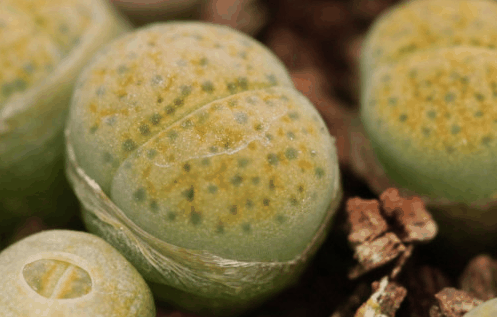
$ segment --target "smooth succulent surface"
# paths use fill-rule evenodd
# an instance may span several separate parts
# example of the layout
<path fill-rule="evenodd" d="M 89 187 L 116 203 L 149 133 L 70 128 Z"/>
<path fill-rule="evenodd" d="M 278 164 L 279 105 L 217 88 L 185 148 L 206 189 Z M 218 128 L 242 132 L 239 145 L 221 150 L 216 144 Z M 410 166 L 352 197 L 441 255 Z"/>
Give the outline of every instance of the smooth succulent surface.
<path fill-rule="evenodd" d="M 194 22 L 177 22 L 152 25 L 122 37 L 103 49 L 81 75 L 75 91 L 67 125 L 68 174 L 86 210 L 84 217 L 90 229 L 104 236 L 125 253 L 149 280 L 206 297 L 229 299 L 231 304 L 239 305 L 254 297 L 274 292 L 290 280 L 322 240 L 326 226 L 341 197 L 337 157 L 334 142 L 319 114 L 308 100 L 295 90 L 286 70 L 270 51 L 254 40 L 230 28 Z"/>
<path fill-rule="evenodd" d="M 146 283 L 133 266 L 116 250 L 105 241 L 93 235 L 81 232 L 61 230 L 51 230 L 30 236 L 12 245 L 0 253 L 0 279 L 2 287 L 0 291 L 0 315 L 7 317 L 19 317 L 40 315 L 51 316 L 103 316 L 150 317 L 155 316 L 155 309 L 152 295 Z"/>
<path fill-rule="evenodd" d="M 97 49 L 115 36 L 129 28 L 106 1 L 98 0 L 37 0 L 33 1 L 21 0 L 6 0 L 0 2 L 0 37 L 2 41 L 0 48 L 0 58 L 2 65 L 0 73 L 0 159 L 0 187 L 2 191 L 21 195 L 24 189 L 35 193 L 34 187 L 43 187 L 44 180 L 48 179 L 52 168 L 51 164 L 61 155 L 63 147 L 62 131 L 75 79 L 82 68 Z"/>
<path fill-rule="evenodd" d="M 378 158 L 389 177 L 399 185 L 424 195 L 469 203 L 478 200 L 489 200 L 495 198 L 497 183 L 492 175 L 497 171 L 495 132 L 497 113 L 493 105 L 497 99 L 496 62 L 497 53 L 491 46 L 497 14 L 497 4 L 486 1 L 428 1 L 420 0 L 406 4 L 384 16 L 370 32 L 362 59 L 369 64 L 364 65 L 361 115 L 364 126 Z M 399 20 L 403 22 L 403 28 L 398 29 Z M 406 50 L 407 45 L 413 49 Z M 426 21 L 420 18 L 426 16 Z"/>

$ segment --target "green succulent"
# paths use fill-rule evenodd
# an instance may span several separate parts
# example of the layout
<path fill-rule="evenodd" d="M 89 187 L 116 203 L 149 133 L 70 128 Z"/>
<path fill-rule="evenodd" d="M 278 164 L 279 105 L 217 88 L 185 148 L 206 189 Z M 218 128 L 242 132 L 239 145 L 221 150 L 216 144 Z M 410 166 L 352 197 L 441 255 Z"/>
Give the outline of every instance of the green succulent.
<path fill-rule="evenodd" d="M 387 13 L 374 24 L 366 39 L 362 56 L 362 74 L 361 119 L 376 156 L 389 178 L 401 187 L 432 198 L 442 198 L 455 202 L 469 203 L 495 199 L 497 192 L 497 183 L 494 176 L 497 171 L 497 131 L 497 109 L 494 105 L 497 100 L 497 52 L 494 46 L 497 40 L 497 4 L 492 1 L 439 0 L 435 1 L 419 0 L 402 4 Z"/>
<path fill-rule="evenodd" d="M 155 295 L 192 310 L 222 314 L 236 313 L 268 297 L 293 282 L 324 238 L 327 227 L 341 197 L 337 156 L 334 142 L 318 112 L 306 98 L 296 91 L 286 70 L 270 51 L 254 40 L 230 28 L 197 22 L 175 22 L 151 25 L 123 36 L 99 52 L 81 75 L 74 93 L 66 130 L 68 155 L 67 173 L 84 208 L 83 216 L 89 230 L 105 238 L 125 255 L 154 287 Z"/>
<path fill-rule="evenodd" d="M 63 128 L 75 80 L 81 69 L 97 49 L 115 36 L 124 32 L 130 27 L 105 0 L 6 0 L 0 2 L 0 36 L 2 43 L 0 50 L 0 60 L 2 64 L 0 75 L 0 199 L 2 207 L 19 215 L 24 211 L 19 207 L 26 196 L 44 196 L 55 180 L 58 170 L 62 168 L 63 138 Z"/>
<path fill-rule="evenodd" d="M 13 244 L 0 253 L 0 281 L 2 285 L 0 292 L 0 315 L 12 317 L 33 316 L 41 315 L 64 317 L 103 316 L 122 317 L 156 317 L 153 295 L 146 283 L 134 267 L 116 250 L 100 238 L 88 233 L 64 230 L 49 230 L 32 235 Z"/>

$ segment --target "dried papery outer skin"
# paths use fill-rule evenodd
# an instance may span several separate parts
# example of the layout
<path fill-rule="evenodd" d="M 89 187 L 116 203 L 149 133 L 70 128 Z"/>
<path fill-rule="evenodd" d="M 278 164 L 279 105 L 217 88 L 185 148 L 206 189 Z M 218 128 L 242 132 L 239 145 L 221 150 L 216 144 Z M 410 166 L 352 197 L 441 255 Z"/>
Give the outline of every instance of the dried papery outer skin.
<path fill-rule="evenodd" d="M 489 317 L 496 316 L 497 314 L 497 298 L 496 298 L 489 300 L 478 306 L 470 311 L 463 316 L 465 317 Z"/>
<path fill-rule="evenodd" d="M 497 40 L 497 4 L 492 0 L 414 0 L 404 2 L 394 7 L 377 19 L 368 33 L 363 45 L 360 62 L 362 79 L 363 83 L 371 76 L 375 69 L 382 65 L 398 63 L 408 56 L 425 50 L 459 46 L 468 46 L 486 48 L 494 50 Z"/>
<path fill-rule="evenodd" d="M 0 3 L 1 38 L 3 42 L 0 51 L 0 57 L 6 64 L 0 75 L 0 180 L 0 190 L 8 196 L 14 195 L 22 197 L 25 190 L 32 194 L 48 186 L 44 181 L 56 167 L 54 162 L 60 157 L 63 151 L 63 127 L 75 80 L 82 68 L 98 48 L 117 35 L 130 29 L 130 25 L 118 15 L 106 0 L 60 0 L 50 1 L 46 0 L 28 1 L 7 0 Z"/>
<path fill-rule="evenodd" d="M 273 55 L 259 43 L 230 28 L 197 22 L 177 22 L 152 25 L 116 40 L 99 53 L 80 77 L 80 89 L 76 90 L 66 131 L 67 174 L 83 207 L 83 218 L 89 230 L 103 237 L 122 252 L 154 287 L 155 295 L 190 310 L 227 315 L 241 312 L 280 290 L 294 281 L 323 240 L 332 217 L 341 199 L 341 189 L 335 144 L 318 112 L 304 96 L 295 90 L 285 69 Z M 105 94 L 96 97 L 95 92 L 103 90 Z"/>
<path fill-rule="evenodd" d="M 64 230 L 51 230 L 32 235 L 12 245 L 0 253 L 0 277 L 2 288 L 0 292 L 0 315 L 7 317 L 23 317 L 39 315 L 64 317 L 95 316 L 155 317 L 155 307 L 151 291 L 139 273 L 119 252 L 101 238 L 87 233 Z"/>

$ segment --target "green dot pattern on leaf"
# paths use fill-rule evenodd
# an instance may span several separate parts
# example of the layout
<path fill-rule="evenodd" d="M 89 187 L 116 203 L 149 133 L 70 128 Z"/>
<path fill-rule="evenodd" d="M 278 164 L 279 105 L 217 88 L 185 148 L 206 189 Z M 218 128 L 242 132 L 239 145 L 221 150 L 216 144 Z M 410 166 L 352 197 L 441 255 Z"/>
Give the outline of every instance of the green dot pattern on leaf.
<path fill-rule="evenodd" d="M 373 26 L 365 40 L 361 65 L 362 86 L 361 117 L 368 136 L 375 150 L 375 154 L 389 176 L 399 185 L 410 189 L 420 194 L 457 201 L 469 202 L 493 198 L 497 193 L 497 184 L 490 175 L 497 171 L 497 163 L 493 158 L 497 153 L 497 147 L 490 141 L 497 137 L 494 121 L 497 117 L 497 109 L 494 105 L 497 100 L 497 51 L 494 44 L 497 39 L 497 5 L 494 1 L 442 0 L 433 1 L 415 0 L 398 5 L 380 18 Z"/>
<path fill-rule="evenodd" d="M 149 26 L 126 35 L 107 46 L 84 71 L 69 114 L 70 138 L 79 164 L 121 210 L 135 224 L 156 238 L 184 248 L 209 250 L 216 255 L 244 260 L 290 260 L 304 249 L 320 225 L 337 190 L 338 169 L 334 143 L 317 111 L 307 99 L 293 88 L 293 84 L 283 65 L 262 45 L 230 28 L 193 22 L 176 22 Z M 102 164 L 102 154 L 95 161 L 93 153 L 110 153 L 115 164 Z M 315 191 L 321 199 L 312 199 L 310 191 L 298 191 L 297 182 Z M 98 89 L 106 90 L 104 95 L 84 93 Z M 292 245 L 284 250 L 276 246 L 283 244 Z M 103 124 L 114 117 L 113 125 Z M 296 234 L 301 237 L 296 243 L 292 237 Z M 100 127 L 95 131 L 90 131 L 94 125 Z"/>

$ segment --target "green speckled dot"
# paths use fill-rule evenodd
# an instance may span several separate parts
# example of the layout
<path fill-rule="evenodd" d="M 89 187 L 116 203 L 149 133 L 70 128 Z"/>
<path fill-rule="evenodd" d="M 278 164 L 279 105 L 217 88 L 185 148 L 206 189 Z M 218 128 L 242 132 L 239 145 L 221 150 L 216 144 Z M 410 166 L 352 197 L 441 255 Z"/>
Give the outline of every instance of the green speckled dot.
<path fill-rule="evenodd" d="M 251 231 L 251 227 L 250 223 L 246 223 L 242 224 L 242 230 L 246 233 L 252 232 Z"/>
<path fill-rule="evenodd" d="M 2 95 L 3 97 L 8 98 L 14 91 L 13 87 L 10 83 L 6 83 L 4 84 L 3 84 L 1 89 Z"/>
<path fill-rule="evenodd" d="M 461 130 L 460 126 L 456 124 L 455 124 L 451 126 L 451 134 L 456 135 L 454 134 L 458 134 Z"/>
<path fill-rule="evenodd" d="M 209 149 L 210 152 L 213 153 L 217 153 L 218 152 L 218 148 L 215 146 L 211 146 Z"/>
<path fill-rule="evenodd" d="M 237 205 L 234 205 L 230 206 L 229 212 L 233 215 L 237 215 L 238 211 L 238 209 Z"/>
<path fill-rule="evenodd" d="M 247 198 L 245 205 L 248 209 L 252 209 L 254 206 L 254 204 L 252 200 L 248 199 Z"/>
<path fill-rule="evenodd" d="M 221 222 L 221 224 L 218 224 L 216 227 L 216 233 L 221 234 L 225 233 L 224 232 L 224 226 Z"/>
<path fill-rule="evenodd" d="M 109 163 L 113 161 L 113 159 L 112 155 L 108 152 L 104 152 L 103 155 L 103 159 L 104 163 Z"/>
<path fill-rule="evenodd" d="M 431 130 L 429 128 L 425 127 L 423 127 L 422 130 L 422 132 L 425 137 L 429 137 L 430 135 Z"/>
<path fill-rule="evenodd" d="M 268 184 L 269 190 L 274 191 L 276 187 L 275 188 L 274 180 L 272 179 L 269 180 L 269 186 Z"/>
<path fill-rule="evenodd" d="M 168 138 L 172 141 L 177 139 L 178 135 L 178 133 L 174 130 L 172 130 L 167 133 Z"/>
<path fill-rule="evenodd" d="M 258 131 L 262 131 L 263 127 L 263 125 L 259 123 L 254 125 L 254 130 Z"/>
<path fill-rule="evenodd" d="M 214 86 L 211 81 L 204 81 L 206 82 L 202 83 L 202 87 L 201 85 L 203 91 L 208 93 L 212 93 L 214 90 Z"/>
<path fill-rule="evenodd" d="M 182 85 L 180 89 L 181 89 L 181 94 L 185 97 L 189 96 L 190 95 L 192 90 L 191 86 Z"/>
<path fill-rule="evenodd" d="M 483 102 L 485 98 L 483 94 L 479 93 L 475 93 L 475 100 L 476 98 L 479 102 Z"/>
<path fill-rule="evenodd" d="M 277 85 L 278 83 L 276 76 L 273 74 L 269 74 L 267 75 L 266 76 L 266 77 L 268 81 L 271 85 Z"/>
<path fill-rule="evenodd" d="M 150 133 L 150 129 L 148 125 L 147 124 L 143 124 L 139 126 L 139 130 L 141 134 L 145 136 L 149 134 Z"/>
<path fill-rule="evenodd" d="M 149 207 L 152 212 L 157 213 L 159 209 L 159 208 L 158 204 L 156 200 L 151 200 L 149 204 Z"/>
<path fill-rule="evenodd" d="M 298 112 L 294 111 L 288 113 L 288 117 L 293 120 L 298 120 L 300 116 Z"/>
<path fill-rule="evenodd" d="M 141 187 L 133 193 L 133 197 L 134 201 L 141 202 L 143 202 L 145 200 L 146 196 L 146 192 L 145 188 Z"/>
<path fill-rule="evenodd" d="M 158 125 L 160 122 L 162 118 L 162 116 L 160 114 L 156 113 L 152 115 L 149 120 L 150 120 L 150 122 L 154 125 Z"/>
<path fill-rule="evenodd" d="M 278 164 L 279 160 L 276 154 L 272 153 L 271 153 L 267 155 L 267 159 L 270 165 L 276 166 Z"/>
<path fill-rule="evenodd" d="M 94 134 L 98 129 L 99 126 L 97 125 L 93 125 L 89 130 L 90 135 L 91 134 Z"/>
<path fill-rule="evenodd" d="M 492 137 L 490 136 L 484 136 L 481 140 L 481 144 L 485 146 L 489 146 L 492 140 Z"/>
<path fill-rule="evenodd" d="M 251 180 L 252 184 L 257 185 L 259 184 L 260 180 L 260 178 L 258 177 L 252 177 Z"/>
<path fill-rule="evenodd" d="M 288 139 L 293 140 L 296 138 L 295 134 L 293 132 L 289 131 L 286 135 Z"/>
<path fill-rule="evenodd" d="M 483 112 L 481 111 L 477 111 L 474 113 L 474 117 L 479 118 L 483 117 Z"/>
<path fill-rule="evenodd" d="M 285 222 L 286 221 L 286 217 L 283 215 L 280 214 L 276 216 L 276 221 L 281 224 Z"/>
<path fill-rule="evenodd" d="M 230 181 L 233 186 L 238 186 L 243 182 L 243 178 L 239 175 L 236 175 L 232 177 Z"/>
<path fill-rule="evenodd" d="M 295 196 L 291 196 L 290 199 L 290 203 L 292 206 L 296 206 L 298 205 L 298 201 L 296 197 Z"/>
<path fill-rule="evenodd" d="M 447 93 L 444 98 L 445 102 L 448 103 L 449 103 L 455 100 L 456 99 L 456 95 L 453 93 Z"/>
<path fill-rule="evenodd" d="M 396 106 L 398 101 L 398 99 L 394 97 L 390 97 L 388 100 L 388 104 L 391 106 Z"/>
<path fill-rule="evenodd" d="M 193 207 L 192 206 L 192 210 L 190 214 L 190 220 L 193 225 L 196 226 L 200 225 L 202 218 L 202 217 L 200 213 L 195 211 Z"/>
<path fill-rule="evenodd" d="M 219 188 L 215 185 L 209 185 L 208 188 L 208 192 L 212 194 L 216 193 L 218 189 Z"/>
<path fill-rule="evenodd" d="M 436 118 L 436 111 L 432 110 L 431 110 L 426 113 L 426 114 L 428 118 L 432 119 Z"/>
<path fill-rule="evenodd" d="M 202 165 L 205 166 L 209 166 L 210 164 L 210 159 L 208 158 L 203 158 L 201 162 Z"/>
<path fill-rule="evenodd" d="M 135 142 L 131 139 L 126 139 L 122 144 L 122 149 L 127 152 L 133 151 L 137 146 Z"/>
<path fill-rule="evenodd" d="M 266 134 L 265 135 L 266 139 L 270 141 L 273 140 L 273 135 L 268 133 Z"/>
<path fill-rule="evenodd" d="M 167 214 L 168 220 L 170 221 L 174 221 L 176 218 L 176 213 L 171 211 L 170 210 Z"/>
<path fill-rule="evenodd" d="M 285 152 L 285 156 L 288 160 L 292 160 L 297 158 L 298 156 L 298 151 L 296 149 L 289 147 Z"/>
<path fill-rule="evenodd" d="M 267 207 L 268 206 L 270 205 L 270 199 L 266 198 L 264 198 L 263 201 L 263 205 Z"/>
<path fill-rule="evenodd" d="M 187 201 L 192 202 L 194 200 L 195 194 L 194 186 L 193 185 L 188 189 L 183 191 L 183 195 L 186 199 Z"/>
<path fill-rule="evenodd" d="M 401 122 L 405 122 L 407 120 L 408 116 L 405 114 L 401 114 L 399 117 L 399 121 Z"/>
<path fill-rule="evenodd" d="M 184 102 L 184 99 L 179 97 L 178 97 L 174 99 L 173 102 L 173 103 L 176 108 L 180 108 L 179 107 L 183 106 Z"/>
<path fill-rule="evenodd" d="M 167 115 L 171 115 L 175 113 L 176 110 L 174 106 L 170 105 L 169 105 L 165 107 L 164 110 L 165 111 Z"/>
<path fill-rule="evenodd" d="M 241 169 L 242 168 L 246 167 L 249 163 L 249 159 L 245 158 L 241 158 L 239 159 L 238 160 L 238 165 Z"/>

